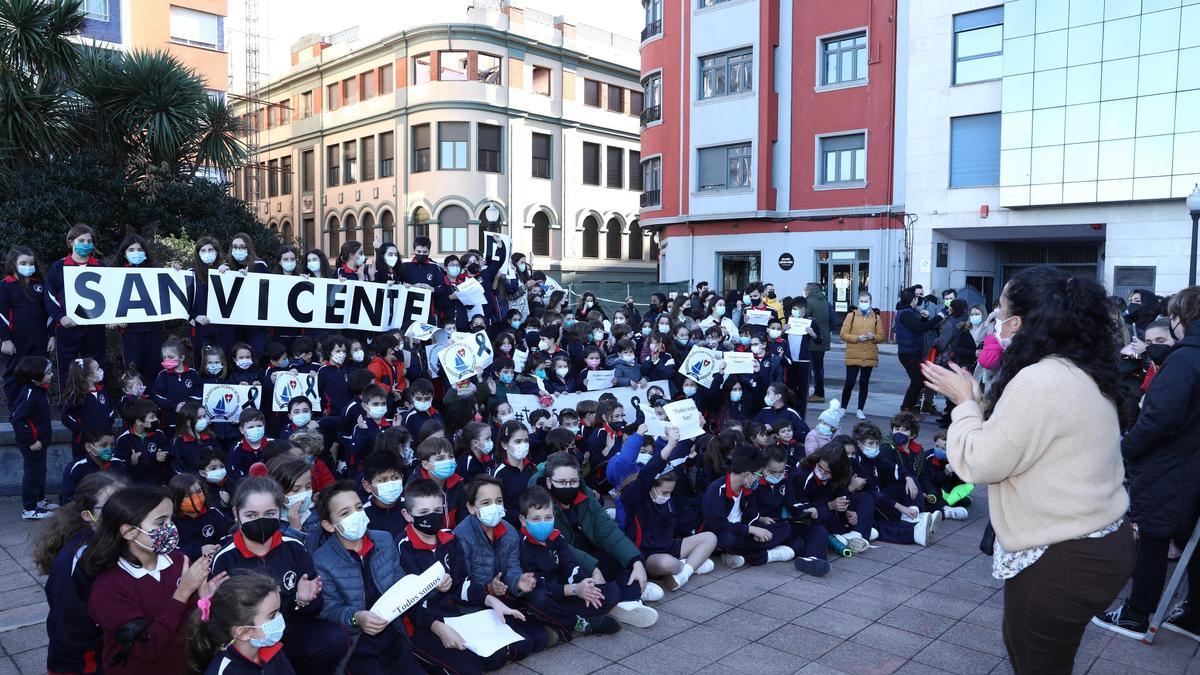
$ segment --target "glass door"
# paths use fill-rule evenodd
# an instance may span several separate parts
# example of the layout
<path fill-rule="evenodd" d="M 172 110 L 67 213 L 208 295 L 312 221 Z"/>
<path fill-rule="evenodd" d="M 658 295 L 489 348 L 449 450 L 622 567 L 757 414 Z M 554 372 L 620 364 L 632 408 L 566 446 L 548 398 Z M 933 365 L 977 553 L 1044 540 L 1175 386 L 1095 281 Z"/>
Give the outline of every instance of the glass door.
<path fill-rule="evenodd" d="M 837 251 L 817 250 L 816 255 L 816 267 L 818 279 L 833 309 L 831 316 L 831 326 L 833 333 L 837 334 L 846 313 L 855 309 L 859 292 L 870 288 L 870 266 L 868 250 Z M 875 300 L 874 305 L 879 307 L 879 302 Z"/>
<path fill-rule="evenodd" d="M 720 291 L 737 290 L 741 291 L 750 284 L 760 280 L 761 272 L 761 256 L 757 253 L 719 253 Z"/>

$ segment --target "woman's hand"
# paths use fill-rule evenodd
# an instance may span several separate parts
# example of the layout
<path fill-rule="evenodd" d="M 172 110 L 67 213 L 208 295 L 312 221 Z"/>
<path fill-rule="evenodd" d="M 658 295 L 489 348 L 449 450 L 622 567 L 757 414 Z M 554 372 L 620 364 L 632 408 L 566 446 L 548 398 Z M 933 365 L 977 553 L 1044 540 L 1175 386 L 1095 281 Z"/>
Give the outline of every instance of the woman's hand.
<path fill-rule="evenodd" d="M 981 402 L 983 398 L 979 382 L 975 381 L 971 373 L 957 364 L 951 362 L 948 369 L 927 361 L 920 364 L 926 386 L 943 395 L 949 400 L 956 405 L 969 401 Z"/>

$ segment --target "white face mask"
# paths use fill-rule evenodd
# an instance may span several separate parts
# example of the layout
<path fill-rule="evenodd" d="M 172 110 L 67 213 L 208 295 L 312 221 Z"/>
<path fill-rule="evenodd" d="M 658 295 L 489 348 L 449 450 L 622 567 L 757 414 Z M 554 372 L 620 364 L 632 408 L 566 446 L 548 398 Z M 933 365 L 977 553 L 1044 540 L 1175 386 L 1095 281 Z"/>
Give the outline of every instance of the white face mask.
<path fill-rule="evenodd" d="M 199 253 L 199 257 L 202 263 L 206 265 L 211 265 L 216 261 L 217 255 L 215 251 L 203 251 Z"/>
<path fill-rule="evenodd" d="M 403 482 L 400 478 L 376 484 L 376 488 L 379 500 L 385 504 L 393 504 L 399 499 L 403 492 Z"/>
<path fill-rule="evenodd" d="M 507 422 L 515 419 L 516 415 L 513 413 L 508 413 L 510 414 L 502 415 L 498 416 L 498 419 L 501 424 L 507 423 Z"/>
<path fill-rule="evenodd" d="M 287 507 L 289 510 L 297 503 L 301 504 L 300 509 L 300 515 L 302 520 L 306 518 L 312 506 L 312 489 L 293 494 L 287 496 Z M 287 519 L 286 513 L 282 513 L 280 519 Z"/>
<path fill-rule="evenodd" d="M 352 359 L 356 362 L 362 362 L 365 358 L 365 351 L 361 349 L 353 351 L 351 355 Z"/>
<path fill-rule="evenodd" d="M 347 354 L 343 351 L 338 352 L 333 352 L 331 355 L 331 362 L 336 365 L 341 365 L 345 360 Z"/>
<path fill-rule="evenodd" d="M 569 372 L 569 368 L 564 368 L 560 367 L 555 369 L 556 374 L 560 377 L 565 378 Z"/>
<path fill-rule="evenodd" d="M 384 256 L 385 262 L 390 266 L 395 266 L 398 261 L 398 255 L 394 254 L 388 254 Z"/>
<path fill-rule="evenodd" d="M 346 539 L 352 541 L 356 541 L 361 540 L 366 533 L 369 525 L 369 518 L 364 511 L 359 510 L 353 512 L 338 523 L 337 528 Z"/>
<path fill-rule="evenodd" d="M 236 359 L 235 363 L 238 368 L 245 370 L 251 368 L 253 365 L 253 360 L 246 358 Z"/>
<path fill-rule="evenodd" d="M 511 443 L 508 452 L 512 458 L 519 461 L 523 460 L 528 456 L 529 450 L 529 445 L 528 441 Z"/>
<path fill-rule="evenodd" d="M 670 499 L 670 495 L 662 495 L 655 491 L 651 489 L 650 495 L 652 502 L 655 504 L 661 505 L 667 503 Z"/>
<path fill-rule="evenodd" d="M 492 504 L 481 507 L 476 511 L 476 515 L 483 524 L 488 527 L 495 527 L 502 520 L 506 513 L 504 507 L 499 504 Z"/>

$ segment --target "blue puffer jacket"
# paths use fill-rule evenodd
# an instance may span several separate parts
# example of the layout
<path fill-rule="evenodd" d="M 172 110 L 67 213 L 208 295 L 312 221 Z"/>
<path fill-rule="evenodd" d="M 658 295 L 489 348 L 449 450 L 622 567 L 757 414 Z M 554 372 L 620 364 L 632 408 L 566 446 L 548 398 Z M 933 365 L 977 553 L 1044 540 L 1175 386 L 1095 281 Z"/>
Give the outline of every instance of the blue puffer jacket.
<path fill-rule="evenodd" d="M 311 555 L 323 583 L 322 592 L 324 603 L 320 613 L 321 618 L 342 625 L 357 638 L 361 630 L 351 625 L 351 619 L 357 611 L 366 610 L 366 593 L 363 582 L 362 567 L 356 555 L 344 548 L 336 537 L 331 537 Z M 372 577 L 378 590 L 383 593 L 405 575 L 400 563 L 397 545 L 392 536 L 386 531 L 370 530 L 366 533 L 373 545 L 368 555 Z"/>
<path fill-rule="evenodd" d="M 503 519 L 493 530 L 495 537 L 495 542 L 484 532 L 482 524 L 475 515 L 471 515 L 462 521 L 454 530 L 455 537 L 460 543 L 466 556 L 470 582 L 484 587 L 500 573 L 511 594 L 520 595 L 517 585 L 522 573 L 520 562 L 520 536 Z"/>
<path fill-rule="evenodd" d="M 894 324 L 898 354 L 924 354 L 930 349 L 925 336 L 939 327 L 940 321 L 926 319 L 920 316 L 918 311 L 910 307 L 905 306 L 897 311 Z"/>

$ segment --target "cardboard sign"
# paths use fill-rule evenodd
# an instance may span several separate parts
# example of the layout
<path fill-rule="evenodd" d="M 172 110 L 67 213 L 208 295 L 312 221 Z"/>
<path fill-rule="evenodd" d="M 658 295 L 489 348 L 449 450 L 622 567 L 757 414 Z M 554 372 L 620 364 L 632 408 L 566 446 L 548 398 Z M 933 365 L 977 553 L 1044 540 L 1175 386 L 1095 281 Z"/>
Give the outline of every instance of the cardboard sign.
<path fill-rule="evenodd" d="M 749 352 L 723 352 L 725 363 L 725 375 L 746 374 L 754 374 L 754 368 L 755 358 L 753 354 Z"/>
<path fill-rule="evenodd" d="M 464 305 L 470 307 L 486 304 L 486 298 L 484 289 L 477 279 L 473 278 L 467 278 L 456 286 L 456 293 L 458 301 Z"/>
<path fill-rule="evenodd" d="M 260 409 L 261 403 L 261 387 L 252 385 L 226 384 L 212 384 L 206 383 L 203 388 L 202 403 L 209 417 L 211 422 L 224 422 L 238 424 L 241 412 L 247 408 Z"/>
<path fill-rule="evenodd" d="M 321 399 L 319 393 L 316 372 L 293 375 L 285 372 L 279 375 L 275 381 L 272 396 L 272 412 L 286 412 L 289 401 L 295 396 L 304 396 L 310 401 L 313 412 L 321 411 Z"/>
<path fill-rule="evenodd" d="M 611 388 L 613 385 L 615 371 L 611 370 L 589 370 L 586 374 L 586 387 L 588 391 L 593 391 Z"/>
<path fill-rule="evenodd" d="M 561 394 L 549 399 L 549 405 L 542 405 L 540 395 L 510 394 L 506 397 L 520 421 L 527 422 L 529 414 L 539 408 L 551 411 L 556 417 L 561 410 L 574 409 L 581 400 L 598 401 L 601 394 L 612 393 L 623 406 L 627 422 L 632 422 L 636 418 L 640 405 L 647 402 L 647 388 L 617 387 L 611 389 Z M 648 383 L 648 387 L 657 387 L 664 392 L 670 391 L 668 380 L 659 380 Z"/>
<path fill-rule="evenodd" d="M 409 327 L 405 333 L 405 337 L 411 338 L 420 341 L 424 341 L 430 339 L 439 328 L 431 324 L 423 322 L 413 322 Z"/>
<path fill-rule="evenodd" d="M 681 440 L 691 439 L 704 434 L 703 427 L 704 419 L 693 400 L 689 398 L 666 404 L 663 408 L 671 424 L 679 429 Z"/>
<path fill-rule="evenodd" d="M 665 436 L 665 423 L 659 419 L 653 407 L 647 404 L 642 404 L 639 407 L 644 417 L 648 435 L 660 438 Z"/>
<path fill-rule="evenodd" d="M 694 346 L 684 359 L 678 371 L 686 377 L 707 388 L 711 387 L 713 379 L 718 371 L 717 363 L 719 359 L 717 352 L 702 346 Z"/>

